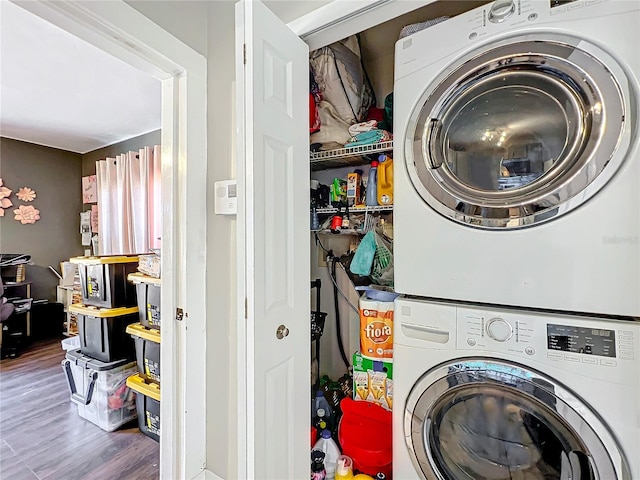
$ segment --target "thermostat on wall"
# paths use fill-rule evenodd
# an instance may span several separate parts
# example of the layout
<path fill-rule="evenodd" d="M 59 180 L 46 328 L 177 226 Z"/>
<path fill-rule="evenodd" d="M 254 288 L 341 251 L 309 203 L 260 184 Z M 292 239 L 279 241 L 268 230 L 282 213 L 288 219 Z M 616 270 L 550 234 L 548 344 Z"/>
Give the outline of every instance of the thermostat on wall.
<path fill-rule="evenodd" d="M 222 215 L 237 215 L 237 180 L 227 180 L 225 181 L 219 181 L 214 183 L 215 193 L 215 214 Z"/>

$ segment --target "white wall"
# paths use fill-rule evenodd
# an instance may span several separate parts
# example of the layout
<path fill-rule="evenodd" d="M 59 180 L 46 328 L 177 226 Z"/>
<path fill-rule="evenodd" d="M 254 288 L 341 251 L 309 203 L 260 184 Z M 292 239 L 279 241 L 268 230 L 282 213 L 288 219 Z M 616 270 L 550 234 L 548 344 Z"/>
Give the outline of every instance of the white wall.
<path fill-rule="evenodd" d="M 208 199 L 189 198 L 189 202 L 206 201 L 208 209 L 207 226 L 207 409 L 206 413 L 207 435 L 207 469 L 225 479 L 238 478 L 234 468 L 237 460 L 235 434 L 237 416 L 236 385 L 236 357 L 235 261 L 236 251 L 235 222 L 232 218 L 214 215 L 213 182 L 235 177 L 234 121 L 235 113 L 235 1 L 171 1 L 125 0 L 133 7 L 208 59 L 207 117 L 208 143 Z M 315 1 L 277 1 L 265 2 L 285 23 L 330 2 Z M 186 368 L 202 368 L 198 365 L 190 365 Z"/>
<path fill-rule="evenodd" d="M 146 0 L 125 0 L 125 2 L 134 8 L 197 52 L 206 56 L 207 52 L 207 23 L 208 19 L 207 6 L 209 2 L 182 0 L 178 1 Z"/>

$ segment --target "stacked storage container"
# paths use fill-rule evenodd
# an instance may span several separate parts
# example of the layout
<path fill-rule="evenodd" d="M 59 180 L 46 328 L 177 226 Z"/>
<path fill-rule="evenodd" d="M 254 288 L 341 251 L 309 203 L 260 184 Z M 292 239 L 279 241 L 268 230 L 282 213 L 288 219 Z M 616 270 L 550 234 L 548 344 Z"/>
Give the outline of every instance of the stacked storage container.
<path fill-rule="evenodd" d="M 136 270 L 138 256 L 113 256 L 109 257 L 76 257 L 69 261 L 78 265 L 81 287 L 82 303 L 70 305 L 69 310 L 77 315 L 78 333 L 81 348 L 68 351 L 62 365 L 68 381 L 72 402 L 77 403 L 79 415 L 107 431 L 112 431 L 136 417 L 135 396 L 126 383 L 127 379 L 137 368 L 134 359 L 135 350 L 133 342 L 126 332 L 127 326 L 137 321 L 138 312 L 135 288 L 127 283 L 127 275 Z"/>
<path fill-rule="evenodd" d="M 146 435 L 158 441 L 160 436 L 160 382 L 161 378 L 160 369 L 160 335 L 161 317 L 160 313 L 161 279 L 138 273 L 133 273 L 127 277 L 135 286 L 137 291 L 139 323 L 129 325 L 126 330 L 133 338 L 135 345 L 138 373 L 130 376 L 127 381 L 127 385 L 137 394 L 137 409 L 139 428 Z"/>

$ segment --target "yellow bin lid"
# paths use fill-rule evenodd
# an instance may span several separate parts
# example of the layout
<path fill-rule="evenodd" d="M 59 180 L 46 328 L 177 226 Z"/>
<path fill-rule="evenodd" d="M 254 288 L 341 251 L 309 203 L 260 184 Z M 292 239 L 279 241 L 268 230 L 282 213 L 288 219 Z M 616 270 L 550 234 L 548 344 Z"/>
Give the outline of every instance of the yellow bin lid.
<path fill-rule="evenodd" d="M 78 302 L 77 304 L 73 304 L 68 307 L 70 312 L 83 315 L 101 318 L 113 317 L 137 313 L 138 311 L 138 307 L 129 307 L 107 308 L 92 306 L 87 306 Z"/>
<path fill-rule="evenodd" d="M 127 386 L 136 392 L 152 398 L 157 401 L 160 401 L 160 385 L 156 383 L 146 380 L 138 374 L 135 374 L 128 377 L 126 382 Z"/>
<path fill-rule="evenodd" d="M 161 279 L 140 273 L 132 273 L 127 276 L 129 281 L 135 284 L 139 284 L 144 283 L 156 285 L 161 285 Z"/>
<path fill-rule="evenodd" d="M 134 323 L 136 324 L 131 324 L 126 327 L 126 332 L 134 336 L 157 343 L 161 343 L 161 336 L 159 331 L 155 329 L 150 329 L 146 327 L 139 323 Z"/>
<path fill-rule="evenodd" d="M 92 265 L 105 264 L 128 263 L 136 263 L 140 260 L 138 255 L 132 256 L 123 256 L 88 256 L 74 257 L 70 258 L 69 262 L 76 264 Z"/>

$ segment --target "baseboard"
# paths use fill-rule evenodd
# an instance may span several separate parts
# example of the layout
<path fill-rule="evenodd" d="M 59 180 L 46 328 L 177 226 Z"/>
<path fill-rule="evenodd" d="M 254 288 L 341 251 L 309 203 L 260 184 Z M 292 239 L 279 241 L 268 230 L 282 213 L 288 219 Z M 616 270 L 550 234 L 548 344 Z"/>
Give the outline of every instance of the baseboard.
<path fill-rule="evenodd" d="M 206 469 L 202 471 L 192 480 L 225 480 L 213 473 Z"/>

